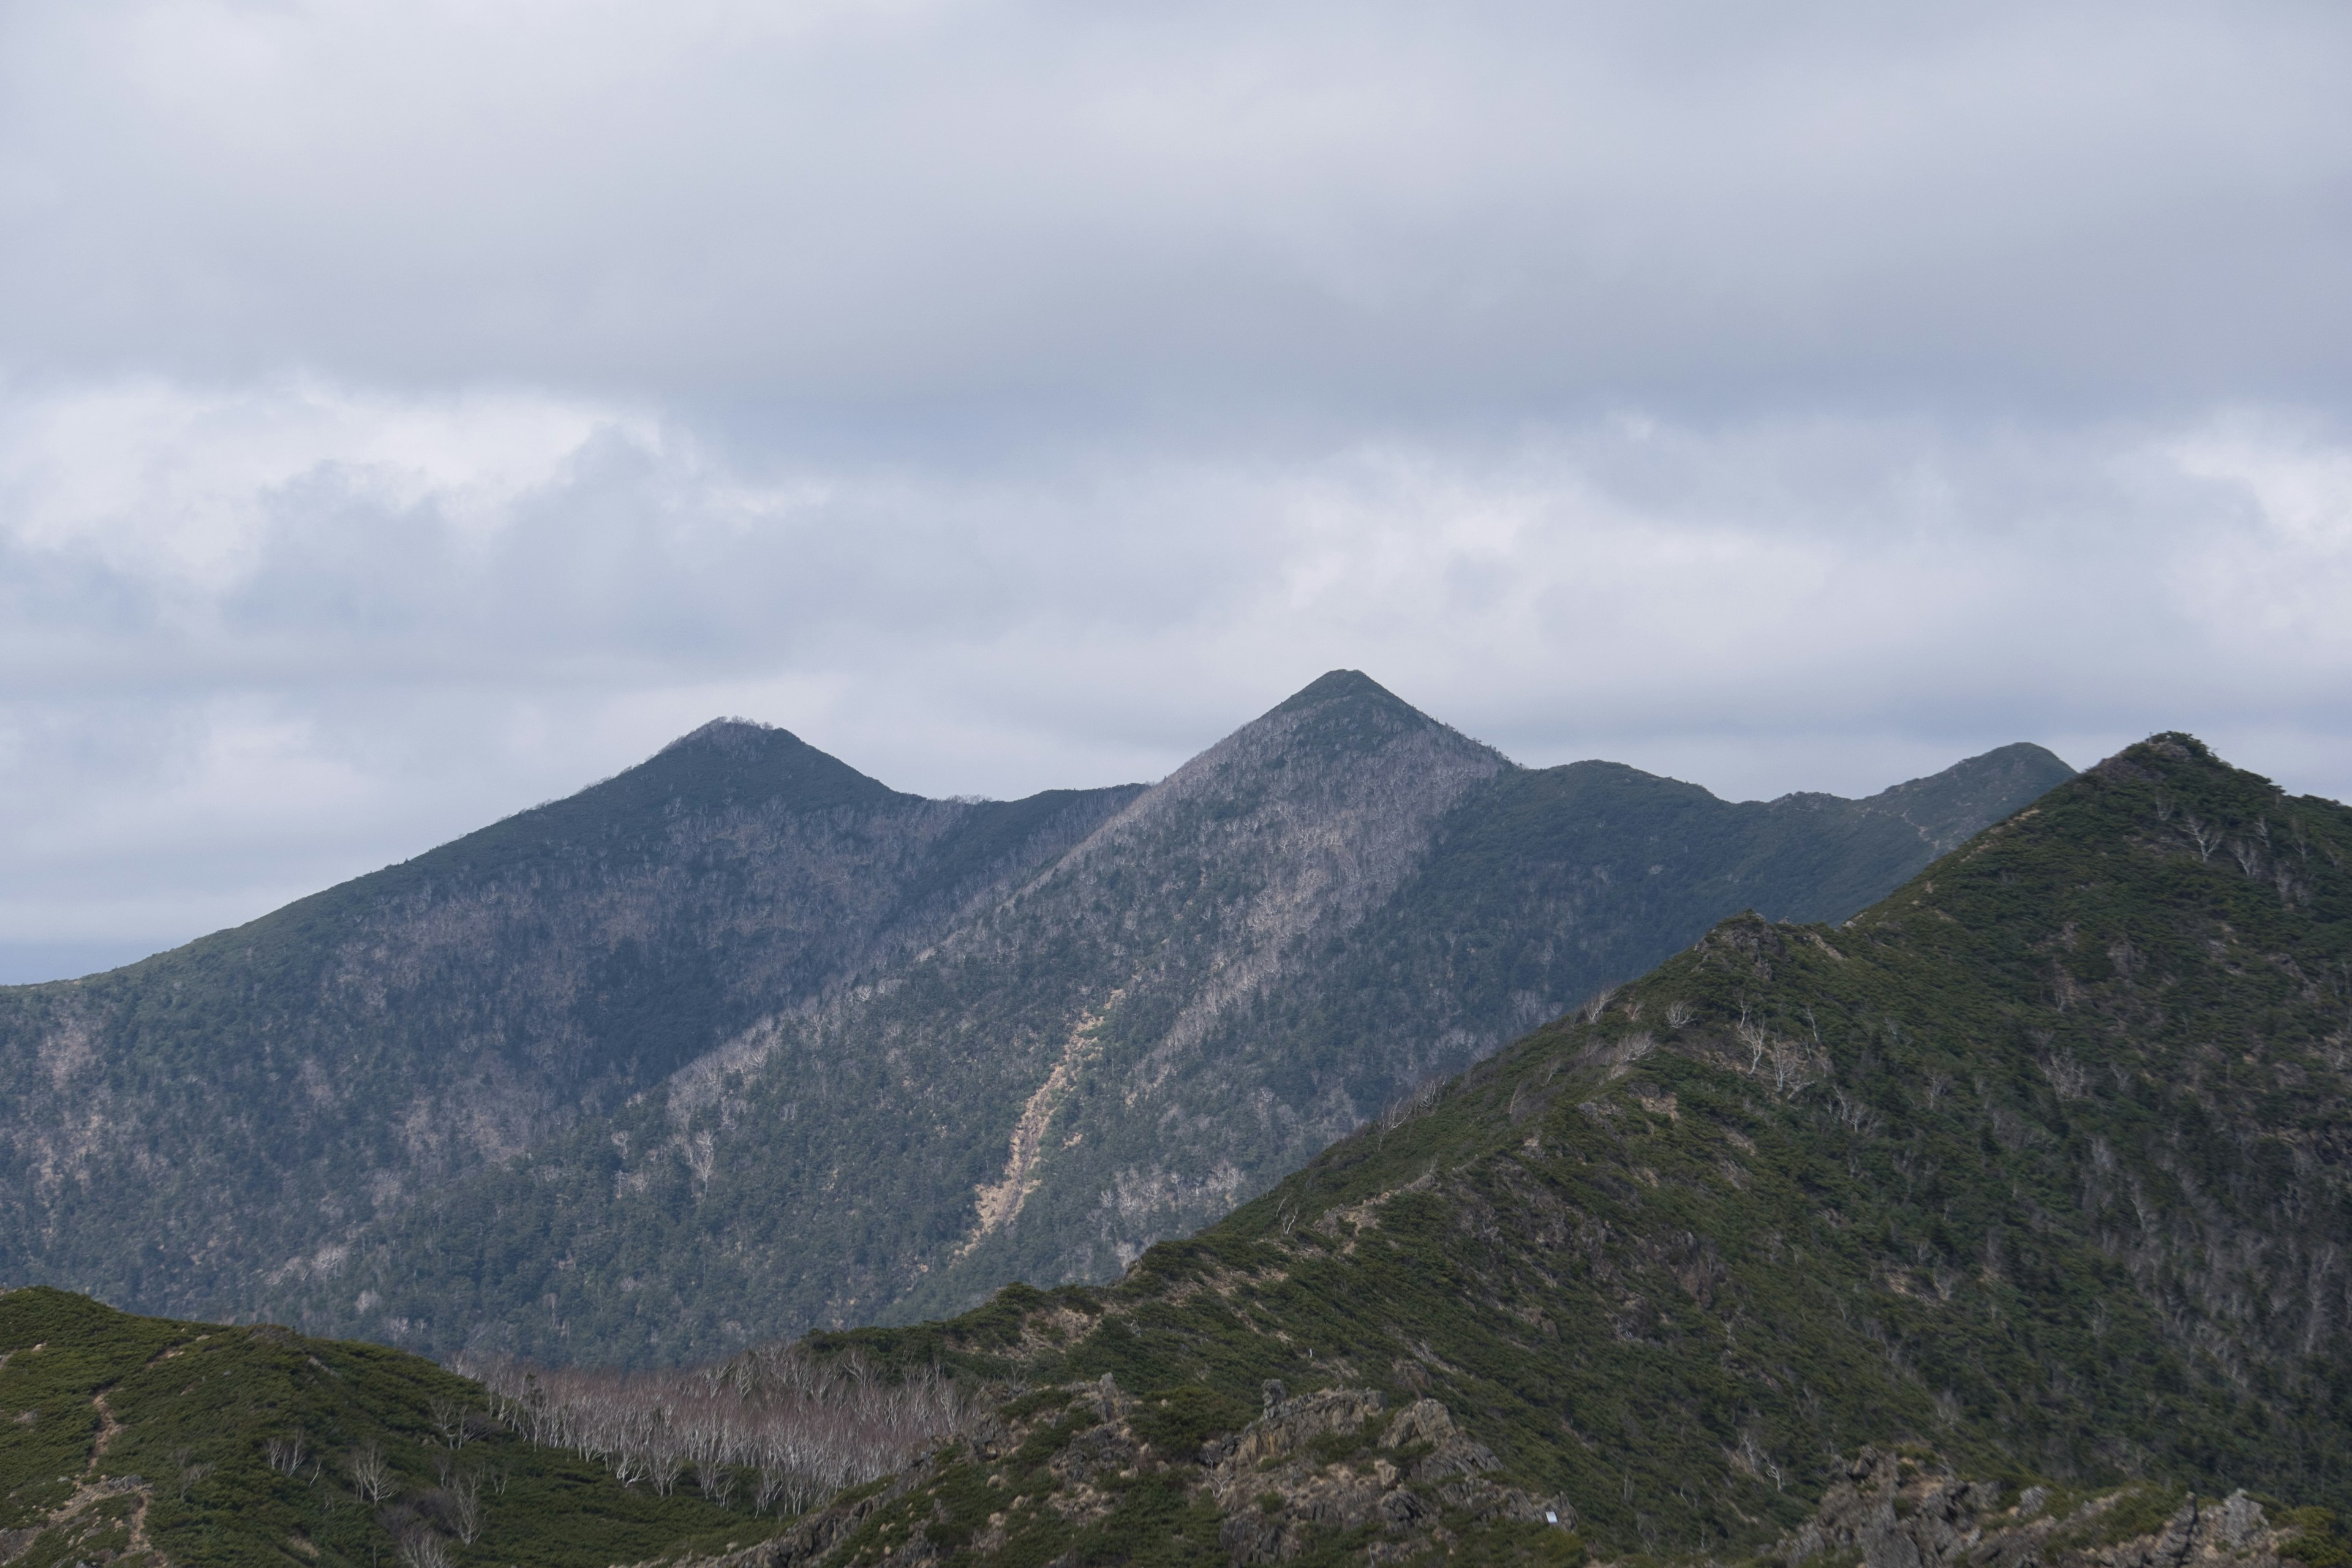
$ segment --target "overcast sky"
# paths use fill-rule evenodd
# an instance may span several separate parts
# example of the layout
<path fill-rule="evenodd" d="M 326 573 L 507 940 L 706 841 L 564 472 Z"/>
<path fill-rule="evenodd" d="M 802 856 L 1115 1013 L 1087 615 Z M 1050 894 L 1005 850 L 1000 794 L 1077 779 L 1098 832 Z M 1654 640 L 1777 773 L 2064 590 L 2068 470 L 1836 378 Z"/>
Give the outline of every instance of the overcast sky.
<path fill-rule="evenodd" d="M 777 722 L 899 788 L 987 795 L 1153 777 L 1328 668 L 1349 665 L 1528 763 L 1609 756 L 1748 798 L 1810 787 L 1860 795 L 2018 738 L 2084 764 L 2155 729 L 2187 728 L 2295 790 L 2352 794 L 2352 6 L 2315 4 L 1496 4 L 620 0 L 14 0 L 0 8 L 0 981 L 78 973 L 189 939 L 613 773 L 719 713 Z"/>

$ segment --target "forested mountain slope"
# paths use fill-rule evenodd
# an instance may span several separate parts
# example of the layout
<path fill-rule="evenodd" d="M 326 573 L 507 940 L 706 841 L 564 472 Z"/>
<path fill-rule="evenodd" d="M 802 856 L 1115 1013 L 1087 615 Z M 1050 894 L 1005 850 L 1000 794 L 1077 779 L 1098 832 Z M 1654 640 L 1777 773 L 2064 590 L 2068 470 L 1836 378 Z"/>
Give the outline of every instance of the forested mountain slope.
<path fill-rule="evenodd" d="M 1055 792 L 1017 803 L 940 803 L 891 791 L 782 731 L 726 721 L 707 726 L 619 777 L 227 931 L 89 980 L 0 989 L 0 1282 L 60 1281 L 159 1311 L 249 1313 L 262 1276 L 487 1162 L 500 1160 L 614 1107 L 776 1008 L 811 1002 L 932 939 L 974 902 L 1003 896 L 1132 798 L 1135 789 Z"/>
<path fill-rule="evenodd" d="M 1942 847 L 2068 776 L 2045 751 L 2015 745 L 1863 802 L 1811 795 L 1740 805 L 1608 763 L 1523 770 L 1351 672 L 1335 671 L 1150 788 L 1054 793 L 1016 803 L 931 802 L 896 793 L 775 730 L 716 723 L 606 784 L 188 948 L 86 982 L 0 991 L 0 1280 L 48 1280 L 169 1313 L 284 1316 L 311 1328 L 445 1350 L 470 1342 L 557 1359 L 662 1361 L 714 1353 L 808 1327 L 952 1310 L 1009 1279 L 1109 1279 L 1154 1239 L 1209 1224 L 1421 1080 L 1454 1072 L 1603 983 L 1637 973 L 1738 909 L 1833 919 L 1895 884 Z"/>
<path fill-rule="evenodd" d="M 1109 1289 L 1011 1290 L 961 1320 L 833 1337 L 903 1365 L 947 1364 L 1013 1395 L 826 1561 L 1011 1563 L 1181 1533 L 1179 1561 L 1374 1560 L 1443 1553 L 1562 1561 L 1546 1511 L 1599 1551 L 1942 1565 L 2094 1561 L 2120 1568 L 2285 1553 L 2315 1565 L 2347 1560 L 2324 1512 L 2293 1514 L 2303 1537 L 2255 1539 L 2260 1509 L 2232 1490 L 2352 1510 L 2352 812 L 2226 767 L 2185 735 L 2136 745 L 1953 854 L 1842 928 L 1734 919 L 1692 949 L 1340 1142 L 1220 1226 L 1155 1249 Z M 2084 1489 L 2134 1485 L 2094 1506 Z"/>
<path fill-rule="evenodd" d="M 1520 770 L 1349 671 L 1325 678 L 1139 797 L 1043 875 L 876 983 L 764 1023 L 640 1101 L 366 1231 L 332 1271 L 290 1280 L 272 1302 L 311 1327 L 427 1346 L 469 1343 L 558 1359 L 684 1359 L 822 1324 L 915 1317 L 969 1305 L 1006 1279 L 1110 1279 L 1157 1238 L 1212 1222 L 1417 1083 L 1454 1072 L 1606 981 L 1637 973 L 1738 908 L 1843 915 L 1929 858 L 1934 846 L 2036 795 L 2067 771 L 2037 747 L 2010 747 L 1878 803 L 1810 796 L 1733 806 L 1698 789 L 1604 763 Z"/>

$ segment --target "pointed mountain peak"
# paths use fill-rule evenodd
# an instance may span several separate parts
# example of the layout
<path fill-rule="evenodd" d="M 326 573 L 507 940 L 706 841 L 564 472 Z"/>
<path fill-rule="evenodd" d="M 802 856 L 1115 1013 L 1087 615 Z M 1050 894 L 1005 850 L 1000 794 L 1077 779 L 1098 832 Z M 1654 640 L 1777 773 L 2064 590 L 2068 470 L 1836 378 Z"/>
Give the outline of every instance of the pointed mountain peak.
<path fill-rule="evenodd" d="M 2204 742 L 2189 733 L 2164 731 L 2131 745 L 2095 765 L 2091 772 L 2110 779 L 2121 780 L 2170 773 L 2185 767 L 2191 771 L 2206 771 L 2232 775 L 2240 772 L 2215 755 Z"/>
<path fill-rule="evenodd" d="M 713 746 L 740 755 L 755 752 L 765 738 L 780 735 L 790 741 L 797 739 L 777 727 L 740 717 L 730 716 L 714 719 L 663 746 L 656 755 L 695 746 Z"/>
<path fill-rule="evenodd" d="M 1418 713 L 1409 706 L 1361 671 L 1343 668 L 1328 671 L 1272 710 L 1276 713 L 1289 712 L 1344 700 L 1365 701 Z"/>
<path fill-rule="evenodd" d="M 2168 824 L 2175 811 L 2228 817 L 2268 842 L 2260 826 L 2265 816 L 2309 806 L 2341 811 L 2346 803 L 2322 796 L 2294 795 L 2268 777 L 2233 765 L 2192 734 L 2166 731 L 2126 747 L 2078 776 L 2084 787 L 2151 786 Z"/>
<path fill-rule="evenodd" d="M 1475 758 L 1486 771 L 1507 763 L 1505 758 L 1405 702 L 1360 670 L 1339 669 L 1327 673 L 1227 739 L 1219 749 L 1239 743 L 1248 750 L 1269 748 L 1294 758 L 1360 756 L 1381 750 L 1403 736 L 1421 735 L 1438 739 L 1441 750 Z"/>
<path fill-rule="evenodd" d="M 571 798 L 573 802 L 593 799 L 606 805 L 651 805 L 665 799 L 688 808 L 718 808 L 772 802 L 799 812 L 907 798 L 785 730 L 742 718 L 716 718 L 664 746 L 649 759 Z"/>
<path fill-rule="evenodd" d="M 1429 824 L 1476 784 L 1512 765 L 1499 753 L 1414 709 L 1359 671 L 1335 669 L 1196 755 L 1143 795 L 1079 852 L 1084 858 L 1110 845 L 1124 845 L 1170 824 L 1189 841 L 1198 837 L 1197 813 L 1226 824 L 1264 813 L 1288 836 L 1333 811 L 1367 812 L 1385 824 L 1376 834 L 1392 832 L 1419 846 L 1395 858 L 1397 868 L 1412 861 L 1425 846 Z M 1348 832 L 1365 832 L 1366 816 Z"/>

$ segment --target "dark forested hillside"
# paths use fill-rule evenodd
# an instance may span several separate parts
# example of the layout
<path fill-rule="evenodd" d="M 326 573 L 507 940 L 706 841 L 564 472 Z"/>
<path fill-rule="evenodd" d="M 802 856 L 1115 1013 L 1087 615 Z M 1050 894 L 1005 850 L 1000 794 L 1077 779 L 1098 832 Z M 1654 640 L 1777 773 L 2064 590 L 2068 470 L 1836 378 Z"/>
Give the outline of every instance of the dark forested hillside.
<path fill-rule="evenodd" d="M 58 1281 L 155 1310 L 233 1315 L 253 1310 L 262 1277 L 486 1163 L 503 1159 L 620 1104 L 764 1015 L 813 1001 L 930 940 L 974 900 L 1000 896 L 1132 799 L 1134 789 L 1052 793 L 1015 803 L 940 803 L 892 792 L 782 731 L 727 721 L 705 727 L 617 778 L 184 948 L 85 981 L 0 989 L 0 1282 Z"/>
<path fill-rule="evenodd" d="M 1126 1509 L 1188 1517 L 1201 1562 L 1475 1536 L 1501 1553 L 1547 1510 L 1603 1553 L 1701 1552 L 1729 1560 L 1831 1550 L 1815 1506 L 1899 1449 L 1907 1473 L 1980 1478 L 1982 1490 L 1937 1493 L 1943 1527 L 1886 1546 L 1885 1562 L 2039 1562 L 2178 1526 L 2177 1557 L 2189 1561 L 2199 1509 L 2234 1489 L 2352 1511 L 2352 812 L 2226 767 L 2184 735 L 2134 747 L 1971 842 L 1842 928 L 1737 918 L 1688 951 L 1344 1140 L 1219 1226 L 1157 1248 L 1108 1291 L 1011 1289 L 965 1319 L 846 1337 L 881 1354 L 1045 1390 L 1011 1411 L 1040 1425 L 954 1449 L 870 1539 L 971 1542 L 955 1561 L 1040 1561 L 1074 1540 L 1070 1493 L 1091 1474 L 1099 1534 Z M 2057 1531 L 2026 1557 L 1977 1553 L 1969 1530 L 2043 1515 Z M 2282 1552 L 2340 1563 L 2347 1547 L 2313 1511 Z M 2088 1510 L 2090 1488 L 2137 1488 Z M 1185 1441 L 1153 1440 L 1183 1411 Z"/>
<path fill-rule="evenodd" d="M 2015 745 L 1862 802 L 1812 795 L 1741 805 L 1609 763 L 1523 770 L 1351 672 L 1334 672 L 1151 787 L 1050 794 L 1014 803 L 931 802 L 893 792 L 780 731 L 718 723 L 606 784 L 188 948 L 86 982 L 0 991 L 0 1280 L 47 1280 L 171 1313 L 284 1316 L 316 1329 L 444 1350 L 469 1343 L 557 1359 L 662 1361 L 716 1353 L 808 1327 L 955 1310 L 1008 1279 L 1109 1279 L 1155 1239 L 1209 1224 L 1420 1082 L 1454 1072 L 1602 984 L 1634 974 L 1740 908 L 1808 918 L 1850 913 L 1957 840 L 2068 776 L 2046 751 Z"/>
<path fill-rule="evenodd" d="M 1453 1073 L 1603 983 L 1638 973 L 1737 909 L 1843 915 L 2000 807 L 2031 799 L 2067 772 L 2039 748 L 2013 747 L 1962 765 L 1897 806 L 1811 795 L 1745 805 L 1609 763 L 1519 770 L 1352 673 L 1327 677 L 1141 796 L 1033 882 L 873 984 L 769 1021 L 644 1099 L 362 1233 L 331 1274 L 290 1279 L 272 1300 L 308 1325 L 426 1345 L 474 1344 L 555 1358 L 684 1358 L 827 1323 L 908 1319 L 967 1306 L 1006 1279 L 1108 1279 L 1156 1239 L 1210 1223 L 1418 1083 Z"/>

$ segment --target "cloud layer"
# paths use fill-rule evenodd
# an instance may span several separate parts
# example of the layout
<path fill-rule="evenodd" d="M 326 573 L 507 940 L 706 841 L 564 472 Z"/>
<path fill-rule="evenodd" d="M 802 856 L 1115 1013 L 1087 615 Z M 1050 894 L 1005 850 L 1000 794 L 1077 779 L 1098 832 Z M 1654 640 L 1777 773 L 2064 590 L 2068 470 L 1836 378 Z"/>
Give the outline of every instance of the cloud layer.
<path fill-rule="evenodd" d="M 28 0 L 0 20 L 0 123 L 13 232 L 0 265 L 0 329 L 20 367 L 236 375 L 300 363 L 362 382 L 512 380 L 725 401 L 751 393 L 827 409 L 1078 398 L 1149 410 L 1206 397 L 1326 414 L 1490 407 L 1576 396 L 1720 400 L 1758 394 L 2145 401 L 2335 394 L 2345 369 L 2352 105 L 2340 89 L 2352 16 L 2326 4 L 1854 5 L 1299 4 L 1149 7 L 1054 3 L 445 0 L 231 4 L 203 0 Z"/>
<path fill-rule="evenodd" d="M 1444 6 L 600 3 L 33 4 L 0 22 L 0 980 L 62 971 L 198 933 L 613 771 L 718 711 L 780 721 L 902 788 L 998 794 L 1155 774 L 1328 667 L 1351 664 L 1530 763 L 1605 753 L 1741 795 L 1876 787 L 2007 739 L 2038 738 L 2079 763 L 2155 727 L 2187 726 L 2294 787 L 2352 795 L 2342 700 L 2352 663 L 2352 464 L 2345 278 L 2352 271 L 2352 102 L 2339 89 L 2352 16 L 2326 5 Z"/>

